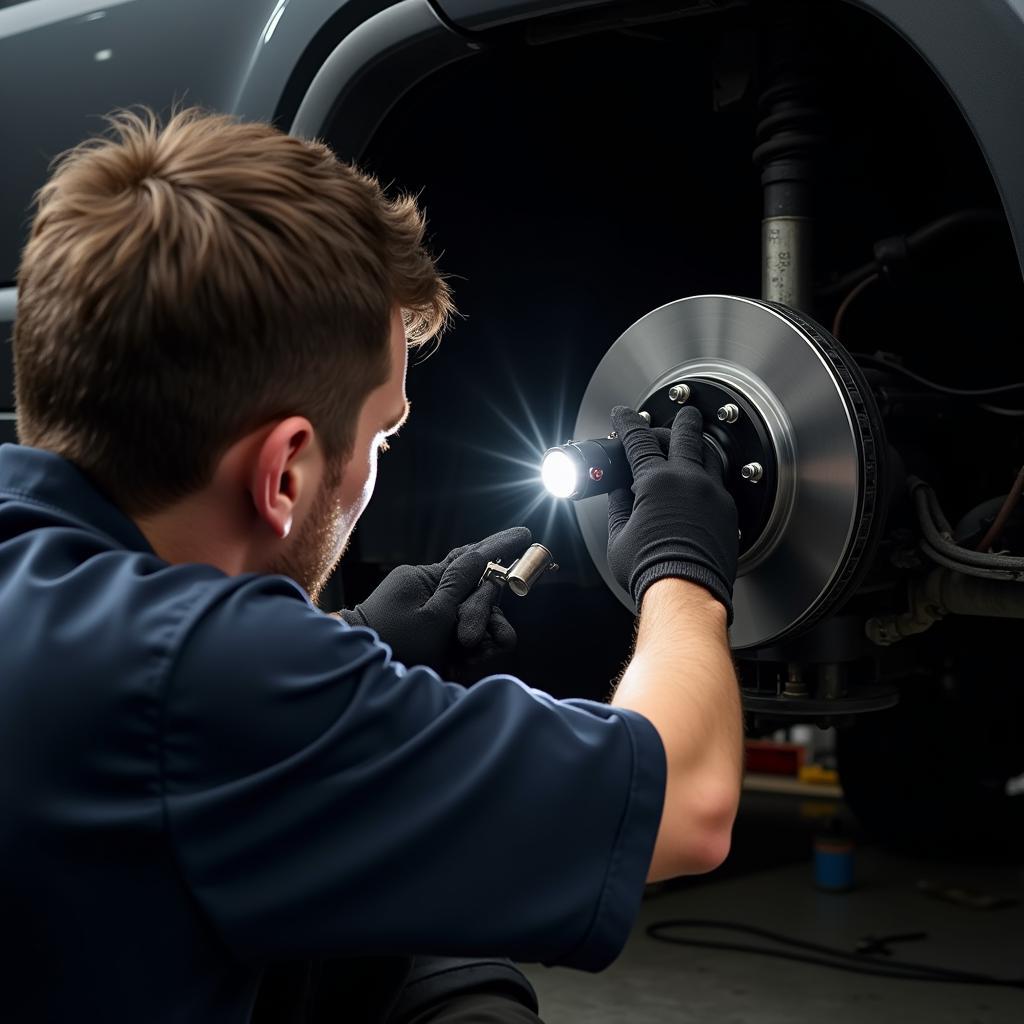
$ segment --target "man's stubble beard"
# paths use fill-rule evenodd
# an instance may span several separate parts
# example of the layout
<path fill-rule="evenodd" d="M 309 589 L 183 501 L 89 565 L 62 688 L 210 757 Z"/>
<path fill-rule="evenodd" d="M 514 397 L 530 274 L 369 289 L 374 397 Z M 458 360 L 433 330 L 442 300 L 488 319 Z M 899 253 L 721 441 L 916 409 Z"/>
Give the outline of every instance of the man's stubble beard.
<path fill-rule="evenodd" d="M 345 521 L 345 511 L 340 504 L 340 479 L 327 480 L 318 494 L 308 516 L 293 540 L 290 551 L 273 564 L 269 572 L 288 576 L 305 589 L 314 603 L 318 601 L 320 594 L 343 555 L 351 528 Z"/>

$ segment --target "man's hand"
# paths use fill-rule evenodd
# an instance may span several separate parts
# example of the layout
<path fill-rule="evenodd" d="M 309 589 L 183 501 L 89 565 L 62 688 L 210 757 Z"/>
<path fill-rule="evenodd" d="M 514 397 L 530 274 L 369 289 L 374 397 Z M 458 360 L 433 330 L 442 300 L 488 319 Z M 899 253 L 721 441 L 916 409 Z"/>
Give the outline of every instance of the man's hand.
<path fill-rule="evenodd" d="M 423 664 L 441 670 L 453 662 L 467 662 L 477 668 L 493 656 L 511 651 L 517 642 L 515 632 L 496 605 L 499 587 L 493 580 L 477 586 L 489 560 L 509 564 L 530 545 L 531 532 L 522 526 L 499 532 L 479 542 L 454 549 L 442 561 L 427 566 L 401 566 L 392 571 L 362 604 L 336 614 L 350 624 L 372 627 L 400 661 L 409 664 Z"/>
<path fill-rule="evenodd" d="M 633 488 L 618 490 L 609 495 L 608 564 L 617 581 L 630 593 L 639 608 L 646 587 L 659 579 L 676 577 L 700 584 L 725 606 L 731 623 L 731 597 L 736 568 L 738 544 L 735 504 L 716 473 L 705 467 L 701 415 L 695 407 L 681 408 L 672 425 L 666 448 L 662 431 L 653 431 L 635 411 L 619 405 L 612 412 L 612 423 L 621 439 L 633 473 Z"/>

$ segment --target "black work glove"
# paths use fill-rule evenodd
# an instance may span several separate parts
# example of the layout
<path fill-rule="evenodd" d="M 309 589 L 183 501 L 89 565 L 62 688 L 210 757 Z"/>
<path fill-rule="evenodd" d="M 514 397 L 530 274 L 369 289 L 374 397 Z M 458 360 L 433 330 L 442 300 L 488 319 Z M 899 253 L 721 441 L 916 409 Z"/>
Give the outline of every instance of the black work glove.
<path fill-rule="evenodd" d="M 477 586 L 488 562 L 501 560 L 507 566 L 529 546 L 532 534 L 524 527 L 515 527 L 495 534 L 479 542 L 454 549 L 441 562 L 424 566 L 399 566 L 386 577 L 363 603 L 335 614 L 351 625 L 369 626 L 390 646 L 396 658 L 409 665 L 424 664 L 441 671 L 464 658 L 477 667 L 493 655 L 510 652 L 516 644 L 515 632 L 497 606 L 499 585 L 491 580 Z"/>
<path fill-rule="evenodd" d="M 717 467 L 706 467 L 701 414 L 694 406 L 681 408 L 672 425 L 666 450 L 659 435 L 633 410 L 620 405 L 612 411 L 612 424 L 623 444 L 633 475 L 632 489 L 618 489 L 609 495 L 608 565 L 615 579 L 629 592 L 639 609 L 645 589 L 659 579 L 670 577 L 683 578 L 703 586 L 724 605 L 732 622 L 731 588 L 735 579 L 738 549 L 737 516 L 734 500 L 724 487 Z"/>

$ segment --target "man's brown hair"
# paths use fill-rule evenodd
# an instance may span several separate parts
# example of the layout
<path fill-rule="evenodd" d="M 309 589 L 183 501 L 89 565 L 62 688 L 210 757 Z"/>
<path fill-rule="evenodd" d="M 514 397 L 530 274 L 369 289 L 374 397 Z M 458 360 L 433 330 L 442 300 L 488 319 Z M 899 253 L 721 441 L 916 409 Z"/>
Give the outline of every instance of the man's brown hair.
<path fill-rule="evenodd" d="M 326 146 L 285 135 L 268 125 L 188 110 L 176 113 L 163 128 L 151 112 L 120 112 L 110 119 L 111 131 L 64 154 L 39 194 L 32 231 L 20 263 L 14 346 L 19 441 L 61 454 L 82 468 L 130 514 L 152 512 L 207 484 L 220 453 L 250 429 L 280 416 L 305 414 L 318 430 L 329 458 L 340 458 L 350 450 L 364 397 L 388 378 L 390 320 L 396 305 L 402 307 L 411 344 L 436 336 L 452 310 L 450 293 L 423 244 L 424 221 L 412 197 L 386 198 L 376 180 L 337 160 Z"/>

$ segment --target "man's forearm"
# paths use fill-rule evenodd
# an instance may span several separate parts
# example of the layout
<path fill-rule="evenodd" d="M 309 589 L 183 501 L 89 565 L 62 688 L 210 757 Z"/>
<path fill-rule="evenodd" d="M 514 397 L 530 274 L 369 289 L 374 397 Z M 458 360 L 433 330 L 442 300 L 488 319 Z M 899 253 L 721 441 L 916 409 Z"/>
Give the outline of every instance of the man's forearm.
<path fill-rule="evenodd" d="M 669 770 L 663 816 L 650 878 L 708 870 L 724 859 L 737 803 L 742 769 L 742 720 L 737 682 L 728 645 L 725 608 L 701 587 L 680 579 L 664 579 L 650 586 L 644 595 L 634 655 L 619 684 L 612 704 L 640 712 L 652 722 L 663 740 Z"/>

